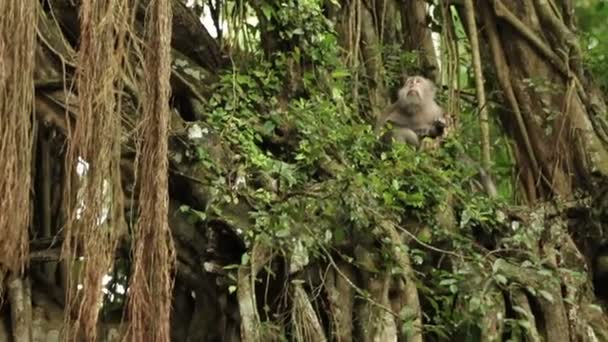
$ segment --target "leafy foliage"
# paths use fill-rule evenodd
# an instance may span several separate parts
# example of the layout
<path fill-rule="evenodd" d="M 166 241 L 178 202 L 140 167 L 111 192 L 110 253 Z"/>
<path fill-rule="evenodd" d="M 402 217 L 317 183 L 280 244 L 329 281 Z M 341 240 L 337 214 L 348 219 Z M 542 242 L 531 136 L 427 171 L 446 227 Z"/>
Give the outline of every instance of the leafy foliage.
<path fill-rule="evenodd" d="M 601 0 L 588 0 L 586 1 L 576 1 L 576 13 L 578 18 L 577 22 L 582 32 L 581 36 L 583 41 L 582 45 L 585 53 L 585 61 L 590 72 L 599 83 L 605 92 L 608 92 L 608 68 L 605 67 L 608 62 L 608 45 L 604 43 L 608 38 L 608 28 L 606 25 L 606 19 L 608 16 L 608 2 Z"/>
<path fill-rule="evenodd" d="M 395 145 L 391 150 L 381 146 L 372 132 L 371 125 L 358 110 L 363 107 L 351 97 L 350 89 L 354 85 L 345 66 L 339 61 L 335 34 L 323 25 L 301 25 L 305 33 L 295 32 L 291 34 L 317 38 L 307 40 L 307 48 L 276 53 L 271 63 L 263 57 L 223 74 L 208 105 L 209 123 L 228 142 L 237 162 L 236 170 L 215 170 L 218 181 L 213 183 L 225 202 L 245 201 L 252 206 L 251 216 L 255 222 L 253 229 L 244 233 L 248 244 L 257 241 L 289 257 L 292 264 L 303 266 L 349 244 L 365 246 L 382 257 L 382 267 L 393 273 L 399 271 L 393 261 L 395 248 L 408 248 L 383 236 L 379 227 L 386 219 L 401 225 L 407 222 L 425 222 L 432 228 L 417 235 L 427 243 L 453 240 L 455 246 L 473 250 L 472 238 L 475 230 L 495 223 L 494 205 L 480 194 L 469 191 L 469 179 L 476 171 L 456 158 L 463 149 L 457 138 L 448 140 L 441 149 L 433 153 L 421 153 L 405 145 Z M 458 322 L 464 318 L 441 314 L 452 305 L 454 295 L 461 292 L 459 284 L 464 283 L 471 271 L 453 273 L 433 268 L 425 284 L 436 284 L 428 288 L 429 299 L 437 309 L 437 322 Z M 303 74 L 303 90 L 299 96 L 283 98 L 283 85 L 288 77 L 288 63 L 295 61 L 312 61 Z M 457 195 L 460 221 L 456 227 L 440 228 L 434 217 L 447 192 Z M 418 268 L 429 267 L 435 260 L 426 248 L 409 248 L 408 252 Z M 291 25 L 287 19 L 294 15 L 294 9 L 286 5 L 277 12 L 266 10 L 265 15 L 276 19 L 284 25 Z M 271 178 L 277 188 L 273 190 L 256 183 L 256 174 Z M 242 178 L 241 186 L 231 186 L 221 179 L 233 173 Z M 412 57 L 402 56 L 392 65 L 396 69 Z M 211 205 L 208 211 L 220 210 L 221 202 Z M 380 245 L 370 248 L 369 241 L 379 241 Z M 283 133 L 287 139 L 278 139 Z M 314 6 L 311 10 L 318 15 Z"/>
<path fill-rule="evenodd" d="M 435 152 L 418 152 L 408 146 L 398 144 L 389 149 L 380 145 L 362 111 L 368 105 L 353 95 L 352 88 L 366 92 L 365 84 L 354 79 L 352 70 L 343 64 L 335 33 L 323 15 L 318 1 L 289 0 L 278 4 L 270 1 L 262 2 L 260 15 L 271 24 L 265 27 L 276 35 L 282 48 L 272 51 L 271 58 L 258 52 L 248 61 L 235 61 L 232 70 L 223 70 L 206 109 L 209 124 L 230 146 L 234 163 L 227 170 L 212 162 L 208 153 L 200 152 L 200 164 L 216 177 L 213 186 L 220 199 L 209 206 L 207 213 L 195 212 L 203 221 L 221 209 L 223 203 L 246 202 L 252 209 L 249 214 L 254 223 L 253 228 L 244 234 L 247 243 L 257 242 L 277 251 L 298 267 L 326 258 L 349 244 L 367 249 L 381 257 L 383 270 L 393 273 L 402 272 L 394 261 L 396 248 L 406 250 L 420 276 L 418 286 L 434 324 L 425 327 L 432 334 L 449 338 L 455 335 L 472 340 L 480 339 L 478 326 L 491 307 L 497 289 L 523 286 L 500 267 L 502 260 L 487 253 L 499 246 L 513 251 L 530 250 L 540 238 L 541 231 L 536 227 L 506 226 L 507 216 L 497 208 L 500 201 L 491 202 L 484 196 L 471 190 L 470 181 L 478 170 L 458 160 L 465 152 L 474 158 L 479 155 L 478 143 L 479 125 L 473 104 L 462 101 L 459 132 Z M 512 164 L 508 141 L 500 133 L 498 123 L 492 119 L 494 171 L 502 199 L 513 195 L 511 176 Z M 383 79 L 387 89 L 395 89 L 404 70 L 415 70 L 415 55 L 401 53 L 398 45 L 386 45 L 382 50 L 386 75 Z M 416 242 L 405 245 L 399 241 L 391 241 L 379 228 L 387 220 L 404 229 L 414 222 L 419 226 L 410 231 Z M 442 225 L 437 218 L 447 195 L 453 195 L 456 220 L 451 226 Z M 285 85 L 292 81 L 294 64 L 301 68 L 301 89 L 286 96 Z M 474 92 L 471 70 L 461 65 L 459 77 L 464 92 Z M 527 320 L 508 318 L 507 324 L 514 337 L 526 329 Z M 539 259 L 519 265 L 548 277 Z M 551 294 L 540 286 L 528 290 L 549 301 Z M 455 257 L 442 266 L 443 252 Z M 537 87 L 548 87 L 539 80 L 529 80 Z M 445 247 L 439 254 L 429 245 Z M 508 261 L 519 263 L 516 256 Z M 461 26 L 457 34 L 464 37 Z"/>

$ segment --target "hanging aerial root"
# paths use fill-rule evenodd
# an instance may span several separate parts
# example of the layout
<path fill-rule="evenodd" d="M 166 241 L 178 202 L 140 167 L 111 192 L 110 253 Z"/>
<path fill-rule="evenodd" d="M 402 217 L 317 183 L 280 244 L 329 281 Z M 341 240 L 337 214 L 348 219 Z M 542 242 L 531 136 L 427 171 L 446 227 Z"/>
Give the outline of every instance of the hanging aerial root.
<path fill-rule="evenodd" d="M 486 28 L 487 37 L 496 71 L 498 81 L 502 89 L 507 102 L 515 115 L 519 132 L 522 136 L 523 143 L 532 167 L 532 170 L 536 179 L 540 174 L 540 168 L 538 164 L 537 157 L 534 151 L 527 127 L 524 120 L 522 111 L 516 97 L 511 81 L 510 71 L 506 61 L 503 47 L 498 36 L 498 32 L 495 23 L 496 18 L 491 9 L 489 3 L 481 2 L 482 21 Z"/>
<path fill-rule="evenodd" d="M 145 35 L 143 53 L 143 93 L 142 120 L 138 135 L 136 166 L 137 177 L 141 182 L 138 200 L 138 219 L 133 229 L 133 253 L 132 276 L 129 288 L 128 310 L 129 322 L 128 338 L 132 341 L 170 341 L 170 318 L 173 283 L 171 273 L 175 259 L 174 247 L 168 224 L 168 134 L 170 115 L 169 107 L 171 62 L 170 49 L 172 13 L 170 0 L 156 0 L 150 2 L 145 25 Z"/>
<path fill-rule="evenodd" d="M 121 88 L 121 77 L 125 54 L 125 38 L 129 21 L 128 9 L 124 7 L 125 2 L 117 0 L 82 1 L 79 14 L 80 24 L 80 39 L 77 59 L 76 82 L 76 92 L 78 96 L 78 118 L 68 134 L 66 185 L 64 196 L 67 215 L 67 221 L 63 232 L 65 237 L 61 252 L 68 265 L 67 285 L 66 335 L 70 339 L 76 339 L 79 333 L 86 341 L 94 341 L 96 336 L 103 277 L 110 271 L 122 221 L 122 192 L 119 171 L 121 126 L 121 104 L 116 95 Z M 76 314 L 76 319 L 71 322 L 71 314 Z"/>
<path fill-rule="evenodd" d="M 391 274 L 374 274 L 366 272 L 362 273 L 363 282 L 363 286 L 369 295 L 364 304 L 360 306 L 356 314 L 359 319 L 359 330 L 363 340 L 368 341 L 396 341 L 398 336 L 398 332 L 394 313 L 390 310 L 389 291 L 391 280 Z"/>
<path fill-rule="evenodd" d="M 241 320 L 241 339 L 246 342 L 257 342 L 259 339 L 259 331 L 260 321 L 256 306 L 256 300 L 254 290 L 253 281 L 257 272 L 254 273 L 254 271 L 242 265 L 238 271 L 237 288 L 237 295 Z"/>
<path fill-rule="evenodd" d="M 540 342 L 541 340 L 537 327 L 536 321 L 529 301 L 524 291 L 520 290 L 515 290 L 510 292 L 510 298 L 511 305 L 514 309 L 517 319 L 523 322 L 526 322 L 527 327 L 522 334 L 526 341 L 535 342 Z"/>
<path fill-rule="evenodd" d="M 474 69 L 477 101 L 478 101 L 479 120 L 481 133 L 482 167 L 486 173 L 490 173 L 490 165 L 491 159 L 488 111 L 484 86 L 483 74 L 479 46 L 479 42 L 477 32 L 478 28 L 476 21 L 473 0 L 465 0 L 465 5 L 466 17 Z"/>
<path fill-rule="evenodd" d="M 318 316 L 314 310 L 308 295 L 300 283 L 291 283 L 291 289 L 293 296 L 292 319 L 292 325 L 294 333 L 294 341 L 311 341 L 320 342 L 327 341 L 324 331 Z"/>
<path fill-rule="evenodd" d="M 0 160 L 0 195 L 0 252 L 0 265 L 20 272 L 23 268 L 28 250 L 28 228 L 30 221 L 31 171 L 32 147 L 33 139 L 32 126 L 34 79 L 34 73 L 36 34 L 37 0 L 21 0 L 19 1 L 0 1 Z"/>
<path fill-rule="evenodd" d="M 332 269 L 330 269 L 324 282 L 324 286 L 326 290 L 330 309 L 330 314 L 332 326 L 332 340 L 343 342 L 352 341 L 353 337 L 353 319 L 354 299 L 355 291 L 352 280 L 355 279 L 355 272 L 353 267 L 346 262 L 338 261 Z"/>
<path fill-rule="evenodd" d="M 255 280 L 259 272 L 263 266 L 272 259 L 273 254 L 270 249 L 256 242 L 252 245 L 251 251 L 250 266 L 241 266 L 238 271 L 237 288 L 237 296 L 241 320 L 241 339 L 245 342 L 255 342 L 262 341 L 262 334 L 260 334 L 260 326 L 261 324 L 259 314 L 257 310 L 257 303 L 255 293 Z"/>
<path fill-rule="evenodd" d="M 401 298 L 403 303 L 403 307 L 407 307 L 410 314 L 407 320 L 411 321 L 412 330 L 409 334 L 407 342 L 423 342 L 422 331 L 422 311 L 417 288 L 414 281 L 415 277 L 414 271 L 411 265 L 411 261 L 408 253 L 399 247 L 395 251 L 395 257 L 399 265 L 403 272 L 402 279 L 399 280 L 403 282 L 401 289 L 396 295 Z M 383 228 L 392 241 L 404 241 L 406 244 L 408 240 L 403 237 L 394 225 L 386 224 Z"/>

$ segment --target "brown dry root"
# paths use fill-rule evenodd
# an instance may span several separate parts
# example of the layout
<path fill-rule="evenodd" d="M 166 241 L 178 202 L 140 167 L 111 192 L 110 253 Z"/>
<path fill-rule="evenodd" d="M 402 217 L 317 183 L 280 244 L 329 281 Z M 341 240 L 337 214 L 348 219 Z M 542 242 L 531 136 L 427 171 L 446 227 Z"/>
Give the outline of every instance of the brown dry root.
<path fill-rule="evenodd" d="M 63 297 L 57 290 L 54 285 L 39 280 L 44 278 L 44 274 L 33 275 L 32 280 L 12 276 L 3 281 L 7 301 L 4 308 L 10 311 L 11 320 L 0 320 L 0 341 L 67 341 L 66 328 L 63 318 L 64 307 L 59 303 Z M 118 342 L 123 341 L 125 327 L 119 323 L 104 322 L 98 325 L 98 335 L 97 342 Z M 75 338 L 79 341 L 84 341 L 84 339 Z M 0 279 L 2 275 L 0 270 Z"/>
<path fill-rule="evenodd" d="M 28 247 L 28 228 L 30 223 L 32 151 L 33 134 L 32 117 L 34 100 L 33 95 L 35 56 L 37 3 L 33 1 L 0 1 L 0 82 L 0 160 L 0 191 L 3 195 L 0 201 L 0 265 L 14 271 L 21 271 L 27 261 Z"/>
<path fill-rule="evenodd" d="M 291 286 L 291 291 L 293 296 L 292 319 L 292 324 L 294 337 L 294 341 L 300 341 L 323 342 L 327 340 L 321 323 L 313 308 L 312 304 L 308 295 L 300 283 L 293 283 Z"/>
<path fill-rule="evenodd" d="M 360 250 L 355 252 L 357 263 L 364 269 L 359 269 L 358 273 L 363 280 L 362 289 L 358 288 L 354 281 L 357 277 L 355 268 L 348 263 L 339 261 L 333 264 L 333 269 L 329 270 L 323 284 L 326 290 L 329 306 L 329 316 L 332 332 L 332 340 L 339 341 L 350 341 L 354 340 L 369 341 L 422 341 L 420 308 L 417 289 L 412 279 L 412 274 L 400 275 L 396 277 L 377 271 L 377 260 L 374 260 L 374 254 Z M 364 301 L 355 305 L 355 292 L 364 297 Z M 402 265 L 411 272 L 409 268 L 409 258 L 405 253 L 405 261 Z M 357 327 L 353 326 L 353 322 L 358 322 Z"/>
<path fill-rule="evenodd" d="M 467 279 L 460 285 L 459 294 L 456 299 L 453 311 L 460 316 L 470 317 L 465 322 L 462 329 L 456 332 L 456 336 L 457 340 L 464 339 L 476 330 L 471 328 L 476 325 L 479 330 L 479 341 L 502 341 L 502 337 L 504 329 L 505 307 L 505 303 L 500 291 L 491 280 L 483 276 L 483 272 L 468 265 L 459 265 L 458 268 L 467 272 Z"/>
<path fill-rule="evenodd" d="M 517 319 L 524 321 L 528 323 L 528 328 L 524 330 L 523 335 L 524 341 L 529 342 L 539 342 L 541 341 L 530 303 L 524 292 L 520 290 L 516 290 L 511 292 L 510 297 L 510 301 L 515 313 Z"/>
<path fill-rule="evenodd" d="M 258 310 L 258 305 L 255 293 L 255 284 L 257 276 L 264 265 L 268 264 L 273 256 L 271 250 L 256 243 L 252 249 L 251 266 L 243 266 L 238 270 L 237 281 L 237 294 L 241 323 L 241 341 L 279 341 L 281 333 L 271 328 L 277 328 L 270 325 L 262 324 Z M 290 312 L 292 337 L 293 341 L 303 341 L 320 342 L 327 341 L 323 325 L 313 306 L 312 300 L 300 281 L 289 284 L 289 291 L 291 298 L 291 307 Z"/>
<path fill-rule="evenodd" d="M 332 329 L 332 340 L 339 342 L 348 342 L 353 340 L 353 314 L 355 289 L 352 285 L 355 277 L 355 272 L 353 267 L 345 262 L 337 261 L 334 269 L 329 270 L 324 283 L 327 294 L 329 305 L 329 311 Z"/>
<path fill-rule="evenodd" d="M 510 306 L 514 308 L 520 318 L 526 320 L 530 326 L 529 330 L 525 337 L 527 341 L 537 341 L 540 334 L 546 341 L 569 342 L 571 333 L 569 326 L 569 322 L 558 275 L 551 276 L 541 275 L 533 271 L 528 271 L 517 266 L 510 264 L 503 260 L 497 260 L 494 268 L 516 283 L 521 284 L 523 288 L 542 289 L 542 293 L 533 294 L 529 293 L 531 299 L 535 300 L 535 305 L 540 313 L 540 317 L 534 318 L 527 298 L 521 291 L 517 291 L 510 295 L 511 301 Z M 485 325 L 482 326 L 484 336 L 493 337 L 495 326 L 489 321 L 484 321 Z M 492 316 L 501 312 L 494 310 L 496 305 L 502 301 L 496 299 L 498 295 L 492 296 L 487 303 L 491 303 L 490 313 L 485 316 Z M 542 326 L 537 326 L 536 322 L 543 322 Z M 504 316 L 504 308 L 501 308 L 502 313 Z"/>
<path fill-rule="evenodd" d="M 363 341 L 391 341 L 422 342 L 422 323 L 420 303 L 416 286 L 414 282 L 414 274 L 407 251 L 403 247 L 406 243 L 393 224 L 388 223 L 381 226 L 389 240 L 398 242 L 393 249 L 395 261 L 402 274 L 395 276 L 378 271 L 379 261 L 374 258 L 374 254 L 360 250 L 355 252 L 356 262 L 367 270 L 361 271 L 363 280 L 363 287 L 369 295 L 365 302 L 355 310 L 359 321 L 358 330 L 359 339 Z"/>
<path fill-rule="evenodd" d="M 497 259 L 493 261 L 493 273 L 502 275 L 512 284 L 507 288 L 499 289 L 492 280 L 481 276 L 471 277 L 465 282 L 455 306 L 455 311 L 469 313 L 474 319 L 473 324 L 478 324 L 481 341 L 502 341 L 503 335 L 505 329 L 504 324 L 507 311 L 512 312 L 514 317 L 524 329 L 521 329 L 517 336 L 522 341 L 536 342 L 541 340 L 563 342 L 574 340 L 586 340 L 597 331 L 592 324 L 585 323 L 577 328 L 577 323 L 584 322 L 603 322 L 592 319 L 599 315 L 588 315 L 587 305 L 578 298 L 573 298 L 569 301 L 565 300 L 564 295 L 569 292 L 576 293 L 580 290 L 575 283 L 570 283 L 556 271 L 547 270 L 543 273 L 508 262 L 503 259 Z M 470 274 L 484 274 L 474 270 L 470 270 Z M 468 294 L 479 299 L 475 301 L 471 300 Z M 564 294 L 563 288 L 567 289 Z"/>
<path fill-rule="evenodd" d="M 503 260 L 497 260 L 494 268 L 516 283 L 521 284 L 523 288 L 539 289 L 543 289 L 543 292 L 534 295 L 530 294 L 531 298 L 535 298 L 535 305 L 540 313 L 540 317 L 536 316 L 538 320 L 536 323 L 533 318 L 527 321 L 534 327 L 539 322 L 544 322 L 543 327 L 539 326 L 540 334 L 548 341 L 565 342 L 570 341 L 570 332 L 568 319 L 562 295 L 560 281 L 557 275 L 552 276 L 542 275 L 536 272 L 527 270 L 515 265 L 510 264 Z M 519 303 L 523 303 L 525 309 L 526 305 L 519 296 Z M 536 334 L 534 331 L 530 338 L 534 339 Z M 513 308 L 516 303 L 510 303 Z"/>
<path fill-rule="evenodd" d="M 502 337 L 504 328 L 505 304 L 502 298 L 502 293 L 492 286 L 485 288 L 481 282 L 482 279 L 477 278 L 464 285 L 469 287 L 468 292 L 472 294 L 459 296 L 456 302 L 454 311 L 461 314 L 466 313 L 472 317 L 476 317 L 473 322 L 469 322 L 479 327 L 479 341 L 498 342 L 502 341 Z M 466 324 L 464 329 L 456 334 L 458 339 L 466 339 L 464 338 L 475 331 L 471 329 L 471 324 Z M 474 301 L 469 297 L 475 297 L 480 300 Z M 479 294 L 480 288 L 483 293 L 479 299 Z"/>
<path fill-rule="evenodd" d="M 241 339 L 245 342 L 252 342 L 259 341 L 259 334 L 260 319 L 256 307 L 256 301 L 253 283 L 255 279 L 255 276 L 259 270 L 243 266 L 238 270 L 237 291 L 237 295 L 241 319 Z"/>
<path fill-rule="evenodd" d="M 170 79 L 171 67 L 172 7 L 170 0 L 158 0 L 150 3 L 144 24 L 145 30 L 141 67 L 145 76 L 137 82 L 144 91 L 141 112 L 141 119 L 137 133 L 138 142 L 136 150 L 136 176 L 140 181 L 137 197 L 138 206 L 137 219 L 132 230 L 132 266 L 127 309 L 129 321 L 128 339 L 132 341 L 170 342 L 170 317 L 173 281 L 171 273 L 176 259 L 174 243 L 168 221 L 169 196 L 168 187 L 168 143 L 171 109 L 169 105 L 171 89 Z"/>
<path fill-rule="evenodd" d="M 489 293 L 483 297 L 483 305 L 487 305 L 487 309 L 481 321 L 481 341 L 501 341 L 504 329 L 505 305 L 501 292 L 496 289 L 490 289 Z"/>
<path fill-rule="evenodd" d="M 400 246 L 398 248 L 394 248 L 395 258 L 402 273 L 401 277 L 397 281 L 398 287 L 392 291 L 395 298 L 399 298 L 399 301 L 393 301 L 399 303 L 396 312 L 400 317 L 398 321 L 400 327 L 404 324 L 410 327 L 406 339 L 407 342 L 423 342 L 422 331 L 422 312 L 417 289 L 414 280 L 415 278 L 409 255 L 405 249 Z M 390 224 L 383 227 L 391 241 L 399 241 L 405 246 L 408 240 L 399 233 L 394 225 Z"/>
<path fill-rule="evenodd" d="M 363 274 L 364 279 L 363 284 L 369 294 L 369 298 L 361 305 L 357 311 L 357 315 L 359 318 L 359 333 L 361 337 L 361 341 L 368 342 L 397 341 L 397 327 L 394 319 L 394 315 L 390 309 L 390 304 L 388 296 L 391 278 L 389 275 L 377 274 Z"/>
<path fill-rule="evenodd" d="M 271 251 L 262 245 L 255 243 L 251 249 L 251 253 L 250 266 L 241 266 L 238 271 L 237 280 L 237 296 L 241 319 L 241 340 L 244 342 L 252 342 L 263 341 L 263 337 L 260 333 L 261 323 L 257 308 L 255 292 L 255 281 L 256 277 L 263 265 L 271 259 L 272 255 Z"/>
<path fill-rule="evenodd" d="M 422 342 L 421 325 L 421 320 L 420 311 L 418 311 L 418 291 L 414 283 L 402 276 L 392 279 L 392 286 L 389 291 L 389 299 L 393 312 L 398 315 L 395 319 L 399 333 L 398 340 L 402 342 Z"/>
<path fill-rule="evenodd" d="M 397 247 L 396 258 L 403 273 L 396 277 L 388 272 L 378 271 L 379 260 L 375 258 L 377 254 L 360 249 L 355 253 L 357 262 L 363 269 L 356 270 L 354 266 L 340 260 L 331 263 L 332 268 L 327 272 L 321 272 L 325 275 L 319 284 L 325 291 L 328 307 L 329 331 L 326 331 L 324 325 L 313 304 L 318 299 L 313 299 L 300 282 L 290 283 L 289 288 L 291 307 L 289 313 L 292 338 L 296 341 L 327 341 L 329 333 L 331 340 L 342 341 L 396 341 L 415 342 L 422 341 L 420 304 L 418 298 L 418 292 L 413 281 L 413 273 L 407 253 Z M 274 339 L 271 331 L 265 332 L 265 323 L 261 322 L 255 291 L 256 279 L 263 266 L 268 264 L 273 256 L 271 250 L 256 243 L 252 249 L 250 267 L 243 266 L 239 269 L 237 279 L 237 296 L 241 320 L 241 341 L 267 341 Z M 359 293 L 365 299 L 355 305 L 355 293 Z M 356 282 L 356 278 L 362 279 L 361 283 Z M 398 234 L 395 229 L 391 234 Z"/>

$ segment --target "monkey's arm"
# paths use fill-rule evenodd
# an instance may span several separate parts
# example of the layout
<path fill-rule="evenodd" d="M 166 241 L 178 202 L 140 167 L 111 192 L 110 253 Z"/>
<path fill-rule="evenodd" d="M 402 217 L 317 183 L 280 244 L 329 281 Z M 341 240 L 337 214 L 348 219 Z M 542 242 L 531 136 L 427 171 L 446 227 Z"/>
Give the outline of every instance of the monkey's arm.
<path fill-rule="evenodd" d="M 393 139 L 397 142 L 410 144 L 411 145 L 417 147 L 420 145 L 420 141 L 416 132 L 406 127 L 396 127 L 391 130 L 389 138 Z M 386 134 L 389 135 L 389 133 Z"/>
<path fill-rule="evenodd" d="M 413 130 L 406 126 L 401 125 L 399 114 L 397 104 L 395 103 L 391 105 L 377 118 L 374 131 L 376 135 L 380 134 L 383 127 L 390 121 L 392 127 L 379 138 L 385 144 L 391 144 L 393 141 L 402 143 L 406 143 L 415 146 L 419 146 L 419 141 L 417 133 Z"/>
<path fill-rule="evenodd" d="M 421 115 L 425 118 L 425 124 L 418 128 L 416 132 L 420 138 L 425 137 L 435 138 L 443 136 L 446 128 L 448 124 L 448 120 L 446 118 L 446 114 L 442 108 L 438 104 L 433 101 Z"/>
<path fill-rule="evenodd" d="M 444 117 L 442 116 L 443 117 L 436 118 L 433 122 L 430 130 L 428 136 L 434 138 L 438 137 L 443 135 L 445 127 L 446 127 L 447 123 Z"/>
<path fill-rule="evenodd" d="M 393 103 L 388 107 L 377 117 L 376 122 L 374 128 L 374 132 L 377 136 L 378 135 L 383 127 L 386 123 L 391 115 L 395 112 L 396 108 L 396 104 Z"/>

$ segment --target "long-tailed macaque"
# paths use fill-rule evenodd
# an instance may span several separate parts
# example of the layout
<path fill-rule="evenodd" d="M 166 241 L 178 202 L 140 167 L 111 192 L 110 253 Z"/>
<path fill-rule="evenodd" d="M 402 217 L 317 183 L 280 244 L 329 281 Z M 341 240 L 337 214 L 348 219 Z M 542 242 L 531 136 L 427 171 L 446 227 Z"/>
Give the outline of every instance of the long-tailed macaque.
<path fill-rule="evenodd" d="M 394 142 L 406 143 L 418 147 L 424 137 L 436 138 L 443 135 L 446 122 L 444 110 L 435 101 L 436 88 L 433 82 L 421 76 L 413 76 L 407 78 L 404 85 L 398 92 L 398 100 L 392 104 L 377 118 L 374 132 L 378 135 L 388 122 L 391 126 L 390 130 L 382 135 L 381 141 L 390 144 Z M 497 192 L 494 183 L 488 173 L 478 166 L 480 182 L 487 194 L 492 198 L 496 197 Z M 473 165 L 477 164 L 465 154 L 464 160 Z"/>
<path fill-rule="evenodd" d="M 389 132 L 385 133 L 382 137 L 382 141 L 389 143 L 393 140 L 418 147 L 421 139 L 425 137 L 435 138 L 443 134 L 443 130 L 445 126 L 444 110 L 435 102 L 436 87 L 433 82 L 421 76 L 413 76 L 407 78 L 405 84 L 398 92 L 398 97 L 397 101 L 389 106 L 377 119 L 375 129 L 376 135 L 388 123 L 392 126 Z"/>

